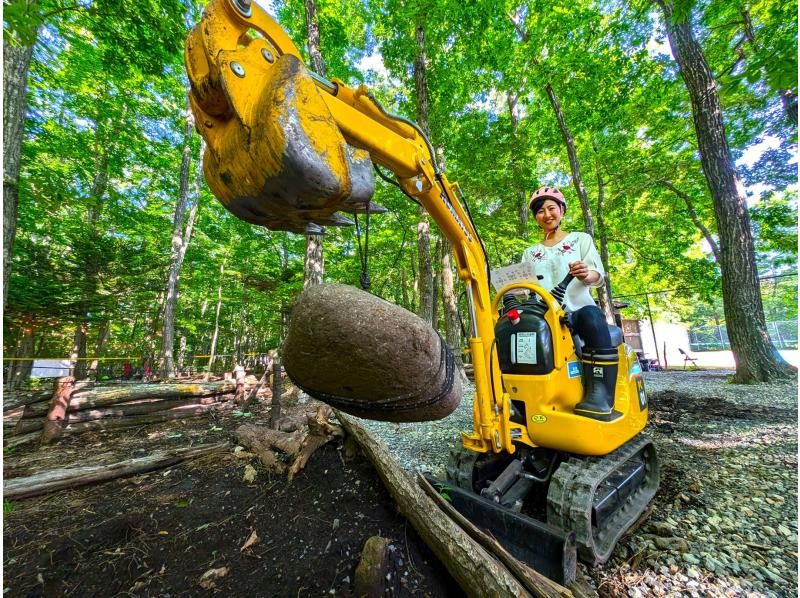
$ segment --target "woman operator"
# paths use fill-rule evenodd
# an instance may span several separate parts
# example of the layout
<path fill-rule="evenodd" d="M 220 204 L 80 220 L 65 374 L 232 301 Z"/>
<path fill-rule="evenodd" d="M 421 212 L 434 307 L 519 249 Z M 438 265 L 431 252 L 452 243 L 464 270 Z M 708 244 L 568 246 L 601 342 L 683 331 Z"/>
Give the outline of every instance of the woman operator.
<path fill-rule="evenodd" d="M 566 232 L 559 227 L 567 209 L 566 199 L 558 189 L 550 187 L 542 187 L 532 194 L 529 205 L 530 209 L 543 233 L 542 241 L 524 251 L 522 261 L 532 263 L 539 280 L 539 284 L 546 289 L 552 289 L 569 273 L 575 277 L 567 287 L 564 304 L 573 330 L 580 336 L 584 343 L 582 351 L 582 374 L 584 386 L 584 396 L 574 409 L 575 414 L 605 421 L 613 419 L 614 392 L 618 368 L 618 352 L 612 345 L 609 329 L 602 311 L 596 305 L 589 292 L 590 287 L 601 287 L 604 283 L 604 269 L 591 236 L 581 232 Z"/>

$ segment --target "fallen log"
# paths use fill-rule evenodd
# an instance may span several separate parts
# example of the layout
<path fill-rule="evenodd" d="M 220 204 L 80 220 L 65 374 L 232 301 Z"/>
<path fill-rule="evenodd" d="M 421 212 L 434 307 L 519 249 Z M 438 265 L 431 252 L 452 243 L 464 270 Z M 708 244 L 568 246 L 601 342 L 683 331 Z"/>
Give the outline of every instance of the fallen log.
<path fill-rule="evenodd" d="M 118 404 L 110 408 L 88 409 L 68 413 L 68 422 L 73 423 L 113 417 L 126 417 L 135 415 L 155 413 L 186 407 L 211 405 L 217 403 L 216 398 L 189 398 L 185 399 L 168 399 L 150 400 L 131 403 Z"/>
<path fill-rule="evenodd" d="M 20 478 L 5 480 L 3 486 L 3 498 L 27 498 L 67 488 L 71 488 L 147 472 L 173 465 L 180 462 L 227 448 L 228 443 L 216 443 L 210 445 L 156 452 L 148 456 L 126 460 L 114 463 L 54 470 Z"/>
<path fill-rule="evenodd" d="M 39 430 L 15 436 L 8 438 L 4 438 L 4 448 L 13 448 L 33 441 L 39 438 L 41 434 Z"/>
<path fill-rule="evenodd" d="M 139 399 L 118 403 L 105 407 L 89 407 L 79 410 L 75 410 L 70 403 L 68 414 L 68 421 L 83 421 L 82 417 L 76 417 L 79 413 L 88 412 L 105 412 L 109 415 L 129 415 L 153 412 L 183 405 L 196 404 L 209 404 L 231 398 L 233 395 L 216 395 L 209 398 L 157 398 Z M 47 403 L 26 406 L 24 411 L 18 421 L 41 419 L 49 410 Z M 94 419 L 94 417 L 88 417 L 87 419 Z M 116 413 L 110 413 L 113 409 Z"/>
<path fill-rule="evenodd" d="M 157 423 L 178 419 L 188 419 L 202 416 L 217 407 L 216 405 L 189 407 L 149 414 L 97 419 L 82 422 L 70 423 L 63 429 L 63 433 L 80 433 L 88 431 L 130 427 L 148 424 Z"/>
<path fill-rule="evenodd" d="M 4 397 L 3 402 L 3 411 L 4 415 L 8 411 L 19 407 L 42 402 L 47 402 L 52 396 L 52 390 L 45 390 L 31 394 L 26 393 L 8 398 Z M 86 381 L 80 381 L 75 383 L 73 392 L 84 389 L 90 388 L 94 386 L 94 382 Z"/>
<path fill-rule="evenodd" d="M 100 388 L 73 394 L 70 403 L 70 410 L 74 411 L 96 407 L 104 407 L 119 403 L 129 402 L 140 399 L 200 397 L 233 393 L 237 386 L 231 381 L 223 381 L 215 383 L 191 384 L 184 383 L 174 384 L 141 384 L 133 386 L 123 386 L 116 388 Z"/>
<path fill-rule="evenodd" d="M 44 418 L 38 418 L 36 419 L 20 419 L 17 423 L 13 431 L 15 436 L 35 431 L 40 430 L 44 427 Z"/>
<path fill-rule="evenodd" d="M 330 423 L 327 418 L 333 413 L 328 405 L 321 405 L 314 414 L 308 415 L 305 429 L 288 432 L 251 424 L 241 425 L 235 432 L 237 441 L 254 453 L 268 470 L 280 474 L 287 473 L 289 482 L 303 468 L 313 453 L 322 446 L 333 439 L 344 435 L 341 427 Z"/>
<path fill-rule="evenodd" d="M 441 511 L 433 500 L 423 492 L 408 473 L 399 466 L 383 444 L 374 438 L 354 418 L 337 411 L 336 414 L 348 433 L 356 439 L 367 457 L 375 468 L 398 506 L 399 511 L 404 515 L 461 587 L 468 595 L 477 597 L 492 596 L 528 596 L 532 595 L 521 580 L 490 552 L 473 539 L 454 521 Z"/>

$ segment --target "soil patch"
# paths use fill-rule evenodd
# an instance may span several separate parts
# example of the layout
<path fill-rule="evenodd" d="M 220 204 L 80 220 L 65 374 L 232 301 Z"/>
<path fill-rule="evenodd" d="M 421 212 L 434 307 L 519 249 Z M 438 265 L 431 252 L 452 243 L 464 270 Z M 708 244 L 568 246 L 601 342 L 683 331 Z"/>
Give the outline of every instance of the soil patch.
<path fill-rule="evenodd" d="M 5 514 L 4 590 L 6 596 L 107 596 L 121 594 L 161 596 L 207 595 L 210 590 L 227 596 L 353 596 L 354 572 L 367 538 L 377 534 L 389 540 L 388 596 L 462 596 L 457 585 L 401 515 L 369 462 L 360 454 L 349 454 L 340 443 L 321 447 L 291 484 L 282 476 L 269 475 L 254 461 L 239 459 L 233 454 L 207 456 L 166 470 L 12 503 Z M 6 472 L 40 471 L 61 452 L 70 462 L 58 461 L 58 467 L 87 463 L 100 451 L 106 463 L 116 455 L 125 458 L 166 446 L 183 446 L 201 436 L 227 437 L 243 420 L 227 415 L 217 419 L 146 427 L 133 434 L 84 434 L 46 451 L 23 450 L 6 457 Z M 251 483 L 242 478 L 248 464 L 259 472 Z"/>
<path fill-rule="evenodd" d="M 702 399 L 674 391 L 663 391 L 649 394 L 648 399 L 651 412 L 659 423 L 677 423 L 685 416 L 703 416 L 699 419 L 715 420 L 726 419 L 731 420 L 754 421 L 765 423 L 781 423 L 793 420 L 796 416 L 796 411 L 785 408 L 759 405 L 740 406 L 719 397 L 711 396 Z"/>

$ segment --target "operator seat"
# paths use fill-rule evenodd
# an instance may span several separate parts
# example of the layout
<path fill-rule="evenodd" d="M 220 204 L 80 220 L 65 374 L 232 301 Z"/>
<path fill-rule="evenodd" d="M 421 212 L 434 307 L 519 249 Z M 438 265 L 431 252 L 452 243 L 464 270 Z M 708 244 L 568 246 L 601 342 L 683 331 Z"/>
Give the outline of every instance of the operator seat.
<path fill-rule="evenodd" d="M 621 328 L 615 325 L 608 325 L 611 341 L 612 348 L 616 348 L 624 342 L 624 336 Z M 572 336 L 578 358 L 582 356 L 582 349 L 585 344 L 582 339 L 577 333 L 573 333 Z"/>

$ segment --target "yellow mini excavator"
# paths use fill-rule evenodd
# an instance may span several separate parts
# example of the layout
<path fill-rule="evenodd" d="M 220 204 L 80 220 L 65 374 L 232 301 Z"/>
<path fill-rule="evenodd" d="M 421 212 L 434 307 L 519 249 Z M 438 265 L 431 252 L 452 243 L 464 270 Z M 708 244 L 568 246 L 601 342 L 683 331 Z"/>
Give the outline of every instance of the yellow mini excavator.
<path fill-rule="evenodd" d="M 567 582 L 574 572 L 575 555 L 591 565 L 606 561 L 620 536 L 640 517 L 658 489 L 659 467 L 653 444 L 640 434 L 648 420 L 648 405 L 637 355 L 623 342 L 618 328 L 613 335 L 619 362 L 611 416 L 598 419 L 573 412 L 583 395 L 579 339 L 573 337 L 561 302 L 568 278 L 553 290 L 528 282 L 507 287 L 491 296 L 487 256 L 457 184 L 448 181 L 428 140 L 416 124 L 387 112 L 364 86 L 353 89 L 336 80 L 330 81 L 307 70 L 297 49 L 279 25 L 252 0 L 212 0 L 186 41 L 185 60 L 191 86 L 190 100 L 197 128 L 207 144 L 203 167 L 209 187 L 226 208 L 242 220 L 274 229 L 319 235 L 325 227 L 351 224 L 343 213 L 382 212 L 373 201 L 374 170 L 389 169 L 404 193 L 424 207 L 450 242 L 459 278 L 465 286 L 470 318 L 468 348 L 474 368 L 473 431 L 463 433 L 446 469 L 452 503 L 492 533 L 513 552 L 558 581 Z M 531 299 L 505 306 L 503 296 L 520 287 L 529 290 Z"/>

